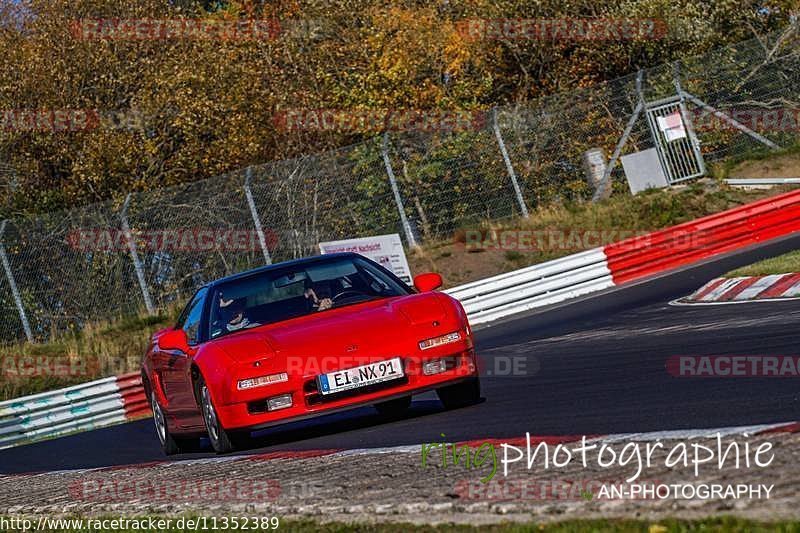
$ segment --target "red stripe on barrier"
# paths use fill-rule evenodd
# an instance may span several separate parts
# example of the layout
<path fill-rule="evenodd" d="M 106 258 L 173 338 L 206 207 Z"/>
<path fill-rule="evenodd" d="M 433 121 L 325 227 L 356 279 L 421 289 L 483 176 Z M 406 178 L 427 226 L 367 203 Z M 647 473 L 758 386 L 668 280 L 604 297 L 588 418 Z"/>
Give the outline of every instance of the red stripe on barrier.
<path fill-rule="evenodd" d="M 794 422 L 796 423 L 791 423 L 775 428 L 768 429 L 760 432 L 757 434 L 782 433 L 795 433 L 800 432 L 800 422 Z"/>
<path fill-rule="evenodd" d="M 727 280 L 724 278 L 717 278 L 708 283 L 703 287 L 701 288 L 699 292 L 692 296 L 692 299 L 697 300 L 701 299 L 714 290 Z"/>
<path fill-rule="evenodd" d="M 750 245 L 800 231 L 800 191 L 793 191 L 785 194 L 757 201 L 747 205 L 678 225 L 643 236 L 608 245 L 604 249 L 615 285 L 621 284 L 689 264 Z"/>
<path fill-rule="evenodd" d="M 800 273 L 788 274 L 784 276 L 774 284 L 758 295 L 758 298 L 774 298 L 779 297 L 787 290 L 800 281 Z"/>
<path fill-rule="evenodd" d="M 120 395 L 122 399 L 126 418 L 130 419 L 135 418 L 139 418 L 149 414 L 150 410 L 149 403 L 142 384 L 141 375 L 137 372 L 117 376 L 116 380 Z"/>
<path fill-rule="evenodd" d="M 760 277 L 750 277 L 739 281 L 738 283 L 728 290 L 723 293 L 716 301 L 730 301 L 741 293 L 746 289 L 762 278 Z"/>

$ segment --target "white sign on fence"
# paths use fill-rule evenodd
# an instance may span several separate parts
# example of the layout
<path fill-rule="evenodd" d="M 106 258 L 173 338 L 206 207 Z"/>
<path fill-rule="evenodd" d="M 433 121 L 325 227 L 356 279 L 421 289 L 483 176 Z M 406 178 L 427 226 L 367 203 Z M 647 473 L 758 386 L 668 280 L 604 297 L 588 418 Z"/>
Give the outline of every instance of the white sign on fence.
<path fill-rule="evenodd" d="M 666 116 L 658 116 L 656 117 L 658 125 L 668 142 L 684 138 L 687 136 L 680 113 L 678 111 Z"/>
<path fill-rule="evenodd" d="M 322 254 L 342 252 L 353 252 L 358 253 L 376 262 L 393 273 L 402 280 L 410 285 L 412 281 L 410 269 L 399 234 L 393 234 L 319 243 L 319 247 Z"/>

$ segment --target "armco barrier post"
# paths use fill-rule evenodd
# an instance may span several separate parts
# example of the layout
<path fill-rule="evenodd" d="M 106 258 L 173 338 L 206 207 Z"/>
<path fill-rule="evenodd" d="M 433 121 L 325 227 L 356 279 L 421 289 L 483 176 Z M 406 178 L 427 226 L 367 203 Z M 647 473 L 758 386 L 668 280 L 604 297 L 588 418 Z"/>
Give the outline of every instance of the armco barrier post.
<path fill-rule="evenodd" d="M 147 312 L 150 314 L 154 314 L 154 307 L 148 290 L 141 263 L 137 251 L 135 242 L 127 218 L 127 210 L 132 196 L 130 192 L 126 197 L 120 214 L 121 224 L 133 262 L 137 278 L 143 297 Z"/>
<path fill-rule="evenodd" d="M 530 217 L 526 205 L 511 161 L 503 139 L 501 133 L 497 119 L 497 107 L 492 107 L 492 123 L 494 132 L 510 179 L 522 214 L 526 218 Z"/>
<path fill-rule="evenodd" d="M 3 266 L 20 318 L 28 342 L 33 343 L 34 341 L 31 328 L 28 320 L 18 288 L 7 256 L 2 238 L 8 221 L 4 220 L 0 225 L 0 260 Z"/>
<path fill-rule="evenodd" d="M 412 231 L 410 224 L 406 215 L 395 176 L 388 153 L 388 133 L 384 132 L 382 146 L 382 156 L 395 200 L 400 217 L 401 223 L 408 243 L 410 247 L 414 248 L 418 246 Z"/>
<path fill-rule="evenodd" d="M 245 172 L 245 182 L 243 188 L 251 215 L 257 234 L 266 265 L 272 264 L 271 256 L 267 246 L 261 223 L 250 187 L 250 183 L 252 175 L 252 167 L 248 166 Z"/>

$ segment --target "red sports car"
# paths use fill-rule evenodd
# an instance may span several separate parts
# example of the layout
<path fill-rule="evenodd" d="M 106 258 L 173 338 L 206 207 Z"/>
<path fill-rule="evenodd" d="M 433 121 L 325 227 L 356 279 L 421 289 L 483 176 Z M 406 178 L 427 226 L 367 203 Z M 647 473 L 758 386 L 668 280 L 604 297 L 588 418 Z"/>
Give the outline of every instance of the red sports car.
<path fill-rule="evenodd" d="M 143 361 L 142 378 L 153 411 L 157 434 L 167 455 L 195 448 L 201 437 L 207 435 L 215 451 L 222 453 L 246 446 L 252 430 L 371 404 L 382 414 L 396 416 L 409 408 L 412 394 L 435 389 L 446 409 L 475 403 L 481 398 L 478 371 L 470 326 L 460 302 L 442 293 L 433 292 L 443 282 L 438 274 L 421 274 L 414 279 L 415 292 L 385 268 L 359 255 L 346 252 L 281 263 L 220 279 L 199 289 L 182 312 L 175 327 L 155 333 Z"/>

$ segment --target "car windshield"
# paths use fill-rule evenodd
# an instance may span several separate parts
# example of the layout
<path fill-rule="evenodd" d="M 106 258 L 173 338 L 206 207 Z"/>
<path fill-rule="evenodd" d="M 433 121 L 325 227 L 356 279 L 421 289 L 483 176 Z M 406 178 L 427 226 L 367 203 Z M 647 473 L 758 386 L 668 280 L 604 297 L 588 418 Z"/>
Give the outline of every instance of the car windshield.
<path fill-rule="evenodd" d="M 272 270 L 219 285 L 212 295 L 209 338 L 214 339 L 236 331 L 282 321 L 376 299 L 410 294 L 409 288 L 368 261 L 361 258 L 345 257 Z"/>

